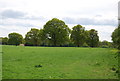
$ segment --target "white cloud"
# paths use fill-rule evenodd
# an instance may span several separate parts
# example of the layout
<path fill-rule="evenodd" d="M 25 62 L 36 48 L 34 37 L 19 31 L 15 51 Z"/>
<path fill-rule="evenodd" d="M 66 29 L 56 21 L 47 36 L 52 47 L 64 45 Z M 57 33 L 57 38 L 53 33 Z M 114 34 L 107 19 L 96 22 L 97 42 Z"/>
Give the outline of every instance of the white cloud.
<path fill-rule="evenodd" d="M 105 19 L 104 17 L 100 16 L 101 17 L 89 18 L 84 17 L 86 18 L 82 17 L 84 18 L 78 18 L 64 17 L 63 20 L 68 24 L 75 24 L 88 25 L 106 25 L 104 26 L 108 25 L 117 26 L 117 20 L 110 18 L 112 19 Z"/>
<path fill-rule="evenodd" d="M 1 12 L 1 16 L 4 18 L 21 18 L 25 16 L 25 13 L 19 12 L 21 11 L 16 11 L 12 10 L 8 9 L 10 10 L 3 10 L 5 11 Z"/>

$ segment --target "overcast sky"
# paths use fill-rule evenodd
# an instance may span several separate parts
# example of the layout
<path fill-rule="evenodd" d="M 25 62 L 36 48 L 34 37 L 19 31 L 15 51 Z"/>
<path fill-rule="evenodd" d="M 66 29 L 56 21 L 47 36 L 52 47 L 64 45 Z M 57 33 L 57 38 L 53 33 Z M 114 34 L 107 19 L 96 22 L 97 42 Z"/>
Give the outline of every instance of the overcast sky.
<path fill-rule="evenodd" d="M 117 26 L 118 24 L 118 1 L 120 0 L 0 0 L 0 37 L 4 37 L 8 36 L 8 34 L 13 32 L 17 32 L 23 35 L 24 38 L 25 36 L 25 34 L 32 28 L 39 28 L 37 29 L 43 28 L 43 26 L 47 21 L 52 19 L 53 18 L 58 18 L 62 20 L 71 28 L 76 25 L 79 24 L 86 28 L 86 30 L 95 29 L 97 30 L 101 41 L 105 40 L 110 41 L 111 41 L 111 34 Z"/>

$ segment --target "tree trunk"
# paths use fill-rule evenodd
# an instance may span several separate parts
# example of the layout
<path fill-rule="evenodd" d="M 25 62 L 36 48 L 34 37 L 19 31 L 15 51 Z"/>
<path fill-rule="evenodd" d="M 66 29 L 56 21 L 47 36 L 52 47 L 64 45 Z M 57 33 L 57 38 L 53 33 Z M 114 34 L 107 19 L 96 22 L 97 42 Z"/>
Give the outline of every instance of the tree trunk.
<path fill-rule="evenodd" d="M 53 34 L 52 38 L 53 36 L 53 41 L 55 47 L 56 45 L 56 37 L 55 36 L 57 35 Z"/>
<path fill-rule="evenodd" d="M 54 46 L 56 46 L 56 40 L 54 40 Z"/>

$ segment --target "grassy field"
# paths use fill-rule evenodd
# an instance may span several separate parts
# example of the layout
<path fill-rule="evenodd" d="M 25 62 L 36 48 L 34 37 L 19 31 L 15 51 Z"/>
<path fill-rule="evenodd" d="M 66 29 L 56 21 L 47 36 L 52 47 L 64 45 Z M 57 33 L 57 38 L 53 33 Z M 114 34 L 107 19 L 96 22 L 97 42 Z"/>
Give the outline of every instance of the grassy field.
<path fill-rule="evenodd" d="M 0 80 L 2 80 L 2 46 L 0 44 Z"/>
<path fill-rule="evenodd" d="M 119 59 L 115 58 L 117 54 L 115 49 L 103 48 L 91 48 L 65 47 L 31 47 L 13 46 L 3 46 L 3 52 L 2 57 L 3 65 L 3 76 L 2 74 L 3 79 L 117 79 L 118 77 L 116 71 L 116 70 L 118 67 L 118 60 Z M 114 70 L 115 67 L 115 72 Z M 40 64 L 40 68 L 39 66 Z"/>

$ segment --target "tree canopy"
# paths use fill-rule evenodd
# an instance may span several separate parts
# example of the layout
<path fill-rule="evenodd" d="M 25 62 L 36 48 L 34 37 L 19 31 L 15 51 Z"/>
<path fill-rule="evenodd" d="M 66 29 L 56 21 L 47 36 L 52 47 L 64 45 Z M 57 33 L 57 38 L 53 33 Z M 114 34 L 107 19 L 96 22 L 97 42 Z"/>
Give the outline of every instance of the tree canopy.
<path fill-rule="evenodd" d="M 28 32 L 27 33 L 25 36 L 25 44 L 28 45 L 36 46 L 40 45 L 40 37 L 39 33 L 40 35 L 40 30 L 35 28 L 33 28 Z"/>
<path fill-rule="evenodd" d="M 44 28 L 44 31 L 46 39 L 50 40 L 49 41 L 49 43 L 50 43 L 54 46 L 59 46 L 65 44 L 67 40 L 68 42 L 69 38 L 69 35 L 70 31 L 69 27 L 65 24 L 65 22 L 56 18 L 52 18 L 54 19 L 50 20 L 45 24 L 43 30 Z"/>
<path fill-rule="evenodd" d="M 7 45 L 8 43 L 8 39 L 9 38 L 6 37 L 2 38 L 2 43 L 3 45 Z"/>
<path fill-rule="evenodd" d="M 75 26 L 71 29 L 73 29 L 71 33 L 71 39 L 74 43 L 77 47 L 78 45 L 78 47 L 83 45 L 85 41 L 85 28 L 80 25 L 76 25 L 78 26 Z"/>
<path fill-rule="evenodd" d="M 116 28 L 112 34 L 112 37 L 111 35 L 113 42 L 118 49 L 120 50 L 120 26 L 119 24 L 118 28 Z"/>
<path fill-rule="evenodd" d="M 92 29 L 88 31 L 87 42 L 87 44 L 91 47 L 97 47 L 99 42 L 99 38 L 98 33 L 95 29 Z"/>
<path fill-rule="evenodd" d="M 11 33 L 7 36 L 9 37 L 8 44 L 13 45 L 18 45 L 22 43 L 23 42 L 23 38 L 21 34 L 17 33 Z"/>

